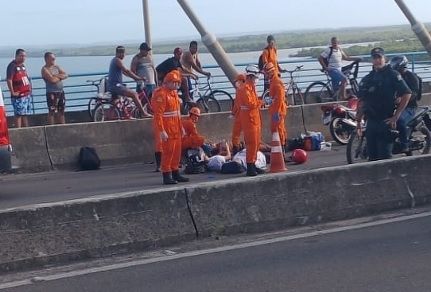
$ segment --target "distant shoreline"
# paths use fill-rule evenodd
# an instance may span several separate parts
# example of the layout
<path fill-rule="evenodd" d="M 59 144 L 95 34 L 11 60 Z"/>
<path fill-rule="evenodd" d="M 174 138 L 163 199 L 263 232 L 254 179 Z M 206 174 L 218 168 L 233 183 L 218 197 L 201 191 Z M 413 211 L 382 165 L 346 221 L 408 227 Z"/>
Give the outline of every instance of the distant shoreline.
<path fill-rule="evenodd" d="M 412 51 L 425 50 L 417 40 L 409 25 L 393 25 L 391 26 L 346 28 L 338 29 L 321 29 L 301 31 L 291 31 L 274 33 L 277 43 L 279 49 L 305 48 L 326 46 L 332 36 L 337 36 L 342 43 L 370 43 L 377 42 L 383 46 L 390 47 L 390 51 Z M 29 57 L 42 57 L 46 51 L 53 51 L 58 57 L 87 56 L 110 56 L 114 55 L 114 48 L 119 44 L 105 45 L 91 45 L 55 47 L 39 48 L 25 48 Z M 261 51 L 266 45 L 266 34 L 232 36 L 218 38 L 226 52 L 231 53 L 254 51 Z M 153 51 L 158 54 L 171 54 L 175 47 L 180 47 L 187 49 L 191 39 L 167 43 L 166 41 L 162 42 L 155 42 L 153 45 Z M 316 51 L 312 49 L 307 49 L 299 52 L 295 57 L 315 57 Z M 129 43 L 124 45 L 128 54 L 132 54 L 138 51 L 139 43 Z M 0 57 L 11 57 L 14 53 L 14 49 L 9 48 L 0 48 Z M 370 49 L 369 48 L 361 46 L 348 53 L 353 55 L 362 54 Z M 200 43 L 200 52 L 207 52 L 206 48 Z"/>

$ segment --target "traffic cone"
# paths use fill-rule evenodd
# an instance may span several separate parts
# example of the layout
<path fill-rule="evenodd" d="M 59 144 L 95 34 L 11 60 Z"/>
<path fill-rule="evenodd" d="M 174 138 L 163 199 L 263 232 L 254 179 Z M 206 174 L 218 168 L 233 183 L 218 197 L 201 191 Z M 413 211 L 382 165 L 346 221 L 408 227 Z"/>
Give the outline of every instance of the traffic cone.
<path fill-rule="evenodd" d="M 279 133 L 277 132 L 273 132 L 272 135 L 271 149 L 270 166 L 270 172 L 273 173 L 286 171 L 287 169 L 284 162 L 283 150 L 281 145 Z"/>

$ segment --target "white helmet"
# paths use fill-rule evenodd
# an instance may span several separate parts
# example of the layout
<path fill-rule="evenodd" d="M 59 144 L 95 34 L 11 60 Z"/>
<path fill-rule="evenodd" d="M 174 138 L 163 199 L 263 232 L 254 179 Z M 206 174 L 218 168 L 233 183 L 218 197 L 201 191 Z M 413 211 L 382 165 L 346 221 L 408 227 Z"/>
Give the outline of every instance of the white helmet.
<path fill-rule="evenodd" d="M 258 67 L 259 66 L 253 65 L 248 65 L 246 68 L 246 75 L 253 75 L 253 76 L 258 78 L 260 73 L 260 71 Z"/>

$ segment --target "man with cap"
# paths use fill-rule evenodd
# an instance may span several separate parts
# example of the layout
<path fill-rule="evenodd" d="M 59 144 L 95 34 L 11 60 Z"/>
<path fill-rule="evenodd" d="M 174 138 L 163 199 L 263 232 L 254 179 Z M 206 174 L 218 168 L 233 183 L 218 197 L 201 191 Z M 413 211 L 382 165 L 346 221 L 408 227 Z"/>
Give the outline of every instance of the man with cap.
<path fill-rule="evenodd" d="M 246 150 L 247 176 L 255 176 L 263 171 L 256 168 L 255 164 L 257 157 L 257 152 L 258 152 L 261 139 L 261 125 L 260 108 L 262 104 L 257 95 L 256 90 L 256 83 L 259 78 L 259 68 L 254 65 L 248 65 L 246 68 L 246 80 L 244 85 L 237 89 L 236 102 L 239 109 L 239 115 L 241 122 L 241 127 L 243 131 L 247 152 Z"/>
<path fill-rule="evenodd" d="M 393 130 L 396 129 L 396 123 L 409 101 L 411 95 L 411 91 L 399 73 L 386 64 L 384 50 L 379 47 L 371 49 L 371 55 L 373 67 L 372 71 L 362 79 L 359 85 L 359 91 L 358 96 L 360 100 L 359 102 L 357 115 L 358 133 L 361 136 L 360 125 L 361 120 L 364 116 L 367 120 L 367 128 L 365 135 L 367 142 L 367 149 L 370 162 L 371 161 L 391 158 L 393 145 Z M 401 101 L 396 105 L 398 95 Z"/>
<path fill-rule="evenodd" d="M 196 76 L 188 74 L 184 69 L 180 61 L 182 56 L 183 52 L 181 48 L 178 47 L 174 49 L 174 56 L 167 59 L 157 66 L 156 69 L 159 81 L 160 83 L 168 73 L 174 70 L 178 70 L 181 74 L 182 79 L 181 80 L 181 86 L 180 86 L 182 93 L 183 100 L 186 102 L 191 102 L 190 94 L 189 89 L 187 76 L 196 80 Z"/>
<path fill-rule="evenodd" d="M 139 49 L 139 53 L 134 56 L 131 62 L 131 71 L 137 75 L 144 78 L 145 82 L 139 81 L 137 83 L 137 92 L 139 93 L 145 89 L 147 96 L 151 96 L 154 89 L 155 89 L 157 77 L 151 53 L 150 54 L 151 48 L 145 42 L 140 45 Z"/>
<path fill-rule="evenodd" d="M 318 59 L 321 65 L 323 70 L 330 76 L 332 83 L 334 91 L 340 89 L 339 94 L 339 100 L 346 100 L 346 92 L 347 78 L 342 71 L 343 65 L 342 60 L 351 61 L 361 61 L 361 58 L 357 57 L 351 57 L 346 54 L 341 48 L 337 37 L 332 37 L 330 41 L 330 46 L 325 49 L 321 54 Z"/>
<path fill-rule="evenodd" d="M 181 81 L 181 73 L 177 70 L 173 70 L 165 75 L 162 86 L 156 89 L 153 94 L 152 102 L 154 114 L 154 121 L 153 119 L 155 133 L 159 133 L 162 147 L 161 156 L 161 169 L 163 176 L 163 184 L 176 184 L 179 182 L 188 182 L 189 179 L 180 175 L 179 171 L 179 167 L 181 156 L 181 140 L 183 133 L 180 110 L 180 103 L 177 91 Z"/>
<path fill-rule="evenodd" d="M 267 45 L 264 49 L 262 53 L 262 58 L 263 66 L 264 66 L 268 63 L 272 63 L 275 69 L 275 70 L 274 74 L 279 75 L 280 71 L 281 72 L 283 73 L 287 71 L 283 69 L 279 66 L 277 52 L 276 46 L 275 39 L 273 35 L 268 35 L 267 40 Z M 264 91 L 266 91 L 269 87 L 269 85 L 270 81 L 264 76 Z"/>

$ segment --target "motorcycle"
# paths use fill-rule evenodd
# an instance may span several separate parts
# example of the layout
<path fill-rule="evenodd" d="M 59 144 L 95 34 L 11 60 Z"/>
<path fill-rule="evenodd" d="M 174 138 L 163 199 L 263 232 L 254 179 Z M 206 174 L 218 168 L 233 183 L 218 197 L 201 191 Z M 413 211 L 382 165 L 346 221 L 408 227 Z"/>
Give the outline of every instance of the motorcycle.
<path fill-rule="evenodd" d="M 330 134 L 334 140 L 338 143 L 345 146 L 348 142 L 352 132 L 356 127 L 356 110 L 358 102 L 358 98 L 354 97 L 351 97 L 348 102 L 347 106 L 339 104 L 333 104 L 325 105 L 321 106 L 322 113 L 322 120 L 324 125 L 329 125 Z"/>
<path fill-rule="evenodd" d="M 409 134 L 408 149 L 406 152 L 402 152 L 402 148 L 399 139 L 398 131 L 394 130 L 391 133 L 394 140 L 394 144 L 392 152 L 393 155 L 402 154 L 406 154 L 407 156 L 411 156 L 415 154 L 427 154 L 430 152 L 431 144 L 431 133 L 429 129 L 431 125 L 431 107 L 426 106 L 424 107 L 419 107 L 413 119 L 407 125 Z M 363 161 L 368 160 L 367 148 L 365 135 L 366 127 L 366 122 L 362 122 L 362 134 L 360 137 L 356 130 L 352 131 L 349 141 L 348 141 L 346 154 L 348 163 L 350 164 Z"/>

